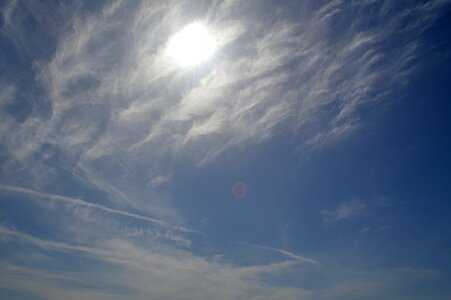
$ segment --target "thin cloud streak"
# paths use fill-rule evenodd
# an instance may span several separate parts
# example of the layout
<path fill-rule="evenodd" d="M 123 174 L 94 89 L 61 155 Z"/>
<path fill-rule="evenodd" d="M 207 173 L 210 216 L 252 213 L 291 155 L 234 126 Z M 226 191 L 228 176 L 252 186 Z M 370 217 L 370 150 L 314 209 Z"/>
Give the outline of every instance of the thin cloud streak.
<path fill-rule="evenodd" d="M 0 190 L 24 194 L 28 196 L 34 196 L 40 198 L 44 198 L 53 201 L 63 202 L 72 206 L 79 206 L 91 208 L 103 211 L 109 213 L 145 221 L 150 222 L 153 224 L 158 225 L 162 227 L 169 228 L 188 233 L 193 233 L 200 234 L 200 232 L 195 230 L 190 229 L 180 226 L 173 226 L 161 220 L 148 217 L 120 210 L 110 208 L 97 204 L 84 201 L 85 200 L 75 199 L 70 197 L 46 193 L 36 191 L 31 189 L 15 186 L 11 186 L 0 184 Z"/>
<path fill-rule="evenodd" d="M 316 260 L 298 255 L 286 250 L 270 247 L 258 245 L 240 241 L 237 241 L 237 243 L 249 246 L 266 250 L 269 250 L 280 253 L 295 260 L 305 263 L 315 264 L 319 264 L 320 263 Z"/>

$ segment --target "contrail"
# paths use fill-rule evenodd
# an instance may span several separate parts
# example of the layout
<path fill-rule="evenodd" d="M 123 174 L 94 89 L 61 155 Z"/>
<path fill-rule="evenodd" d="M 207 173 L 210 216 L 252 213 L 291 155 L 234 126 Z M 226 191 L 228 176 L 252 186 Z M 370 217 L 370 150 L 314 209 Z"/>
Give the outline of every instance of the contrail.
<path fill-rule="evenodd" d="M 96 209 L 112 214 L 114 214 L 132 218 L 149 222 L 163 227 L 170 228 L 181 231 L 189 233 L 200 233 L 198 231 L 183 227 L 179 226 L 173 226 L 164 221 L 157 219 L 124 211 L 111 208 L 101 205 L 84 201 L 84 200 L 73 198 L 65 196 L 52 194 L 36 191 L 32 189 L 22 187 L 0 184 L 0 190 L 18 193 L 25 194 L 29 196 L 35 196 L 41 198 L 45 198 L 52 201 L 60 202 L 76 206 L 81 206 Z"/>

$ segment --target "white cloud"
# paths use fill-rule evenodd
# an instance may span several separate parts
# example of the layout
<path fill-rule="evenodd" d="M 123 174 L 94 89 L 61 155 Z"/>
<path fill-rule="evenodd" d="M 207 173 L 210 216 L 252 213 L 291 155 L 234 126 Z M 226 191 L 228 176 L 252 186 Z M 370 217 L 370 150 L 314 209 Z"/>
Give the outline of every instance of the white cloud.
<path fill-rule="evenodd" d="M 11 186 L 0 184 L 0 190 L 24 194 L 28 196 L 32 199 L 38 199 L 43 198 L 52 201 L 62 202 L 67 204 L 72 207 L 79 206 L 102 211 L 108 213 L 112 214 L 126 217 L 149 222 L 155 225 L 161 226 L 161 227 L 174 229 L 185 232 L 192 233 L 199 233 L 198 231 L 187 228 L 180 226 L 173 226 L 164 221 L 150 217 L 112 208 L 86 201 L 65 196 L 58 195 L 40 192 L 31 189 L 20 187 L 15 186 Z"/>
<path fill-rule="evenodd" d="M 389 94 L 396 95 L 408 80 L 422 51 L 418 33 L 432 24 L 439 14 L 442 3 L 438 1 L 410 6 L 401 11 L 395 11 L 390 3 L 378 6 L 367 3 L 333 1 L 315 11 L 302 13 L 302 18 L 292 18 L 282 5 L 271 11 L 277 13 L 257 17 L 242 1 L 230 1 L 212 5 L 201 18 L 195 15 L 184 1 L 133 4 L 121 1 L 114 1 L 97 14 L 87 14 L 62 6 L 55 10 L 70 19 L 63 32 L 59 30 L 51 35 L 56 38 L 56 50 L 50 60 L 35 62 L 38 81 L 48 92 L 51 113 L 33 115 L 21 124 L 10 123 L 8 131 L 14 132 L 5 142 L 13 160 L 30 167 L 29 157 L 38 151 L 43 144 L 50 143 L 66 154 L 67 164 L 84 170 L 84 174 L 109 182 L 102 171 L 116 169 L 108 175 L 122 174 L 132 175 L 137 166 L 149 169 L 145 183 L 160 175 L 170 173 L 167 167 L 158 163 L 169 156 L 188 158 L 196 164 L 206 164 L 231 148 L 254 145 L 273 137 L 279 125 L 289 129 L 299 142 L 299 149 L 313 149 L 347 137 L 358 129 L 363 121 L 358 111 L 387 101 Z M 169 37 L 191 19 L 202 19 L 219 42 L 218 51 L 209 63 L 197 70 L 187 71 L 169 63 L 163 53 Z M 335 21 L 348 18 L 349 13 L 353 15 L 353 24 L 329 35 Z M 352 14 L 356 9 L 367 10 L 377 22 L 370 28 L 366 27 L 367 14 Z M 16 25 L 21 34 L 6 33 L 9 39 L 28 34 L 24 28 Z M 17 9 L 14 1 L 4 13 L 9 16 Z M 30 13 L 40 14 L 42 6 L 30 6 Z M 48 20 L 39 25 L 48 26 L 56 20 Z"/>
<path fill-rule="evenodd" d="M 359 216 L 366 211 L 366 205 L 356 200 L 352 200 L 354 201 L 343 202 L 339 204 L 339 206 L 334 209 L 328 210 L 324 210 L 321 212 L 324 222 L 329 223 L 343 220 Z"/>
<path fill-rule="evenodd" d="M 131 291 L 130 299 L 140 299 L 157 297 L 163 299 L 176 299 L 183 295 L 183 299 L 203 299 L 211 297 L 218 299 L 231 299 L 244 298 L 251 299 L 265 296 L 269 299 L 273 299 L 273 295 L 292 294 L 296 291 L 298 295 L 303 293 L 302 289 L 278 287 L 267 287 L 261 286 L 259 276 L 264 275 L 278 274 L 291 267 L 295 266 L 298 262 L 294 260 L 258 266 L 242 267 L 217 262 L 194 256 L 188 252 L 167 248 L 151 251 L 137 246 L 123 240 L 115 240 L 103 241 L 88 247 L 44 240 L 0 226 L 0 235 L 2 239 L 13 239 L 9 242 L 19 241 L 27 243 L 45 250 L 60 251 L 70 253 L 78 253 L 91 258 L 112 264 L 105 272 L 95 271 L 87 275 L 89 279 L 105 284 L 125 286 Z M 55 278 L 51 270 L 47 271 L 49 275 L 44 277 L 39 274 L 36 279 L 31 276 L 25 276 L 26 280 L 15 280 L 14 273 L 31 273 L 19 266 L 22 270 L 11 272 L 4 270 L 1 274 L 5 281 L 10 283 L 10 288 L 21 288 L 29 292 L 54 299 L 55 295 L 46 293 L 61 293 L 63 288 L 57 282 L 65 278 Z M 84 284 L 79 284 L 79 289 L 64 288 L 70 298 L 76 295 L 92 296 L 92 291 L 83 288 Z M 113 296 L 119 297 L 106 289 L 96 295 L 102 299 Z M 43 290 L 38 288 L 35 284 L 42 281 L 48 286 Z M 45 277 L 50 277 L 58 281 L 45 281 Z M 120 270 L 112 275 L 108 269 Z"/>
<path fill-rule="evenodd" d="M 20 72 L 10 72 L 13 84 L 0 76 L 0 108 L 3 163 L 1 169 L 4 179 L 11 185 L 1 184 L 0 189 L 21 194 L 34 199 L 63 203 L 81 220 L 90 221 L 95 218 L 84 211 L 100 211 L 114 219 L 111 223 L 101 217 L 84 227 L 62 226 L 68 241 L 48 241 L 3 227 L 0 234 L 51 251 L 74 252 L 120 266 L 122 272 L 106 271 L 95 275 L 109 282 L 125 282 L 137 293 L 127 298 L 149 299 L 149 295 L 162 299 L 279 299 L 320 298 L 297 287 L 271 286 L 260 277 L 299 268 L 299 263 L 310 260 L 285 250 L 267 247 L 291 259 L 278 263 L 243 267 L 202 258 L 173 246 L 163 245 L 159 239 L 166 238 L 188 248 L 192 240 L 174 232 L 192 230 L 172 225 L 182 217 L 159 195 L 150 195 L 148 185 L 156 187 L 165 183 L 171 176 L 173 162 L 182 159 L 196 165 L 206 165 L 233 147 L 252 147 L 275 136 L 279 126 L 297 138 L 300 149 L 315 149 L 347 137 L 356 131 L 364 120 L 359 110 L 381 104 L 400 93 L 423 56 L 419 34 L 433 24 L 445 2 L 435 1 L 410 6 L 401 11 L 392 9 L 392 0 L 370 9 L 365 1 L 332 1 L 315 11 L 306 6 L 296 17 L 278 4 L 257 16 L 247 1 L 214 2 L 202 16 L 190 10 L 188 1 L 114 1 L 99 11 L 84 14 L 78 7 L 11 1 L 2 12 L 5 26 L 0 35 L 11 42 L 20 57 L 33 65 L 32 75 L 22 79 Z M 207 64 L 188 72 L 170 64 L 163 54 L 168 38 L 193 19 L 202 19 L 219 42 L 217 53 Z M 3 272 L 0 282 L 52 299 L 112 299 L 114 293 L 102 290 L 68 288 L 39 276 L 18 279 Z M 57 185 L 64 174 L 85 186 L 107 194 L 113 205 L 103 205 L 61 195 L 39 192 L 51 183 Z M 326 223 L 360 216 L 367 206 L 355 200 L 321 212 Z M 17 96 L 18 91 L 30 99 L 30 112 L 22 119 L 6 108 Z M 142 239 L 144 230 L 137 225 L 120 225 L 119 216 L 163 227 Z M 23 22 L 25 5 L 28 13 L 35 17 L 37 27 L 50 33 L 47 39 L 40 39 L 37 31 L 29 33 Z M 119 229 L 130 234 L 130 240 L 110 239 Z M 23 83 L 40 88 L 41 96 L 20 87 Z M 98 224 L 102 222 L 114 225 L 108 235 Z M 341 20 L 350 26 L 337 30 L 334 23 Z M 368 18 L 374 18 L 374 26 L 366 27 Z M 142 214 L 131 213 L 123 207 L 131 207 Z"/>
<path fill-rule="evenodd" d="M 257 248 L 269 250 L 282 254 L 292 259 L 303 262 L 303 263 L 318 264 L 319 262 L 313 259 L 304 257 L 293 253 L 289 251 L 282 249 L 258 245 L 240 241 L 236 243 Z"/>
<path fill-rule="evenodd" d="M 160 186 L 166 183 L 169 179 L 169 177 L 167 176 L 159 175 L 155 177 L 150 181 L 149 181 L 148 185 L 155 188 L 156 187 Z"/>
<path fill-rule="evenodd" d="M 20 257 L 20 261 L 14 264 L 2 262 L 0 270 L 0 287 L 21 291 L 49 299 L 59 299 L 64 295 L 65 299 L 139 299 L 157 298 L 162 299 L 212 299 L 303 299 L 307 300 L 336 299 L 375 299 L 395 297 L 399 295 L 408 295 L 410 299 L 422 299 L 411 288 L 418 283 L 437 279 L 438 274 L 435 270 L 414 268 L 371 268 L 357 269 L 352 267 L 311 263 L 299 265 L 296 259 L 271 264 L 242 267 L 194 256 L 186 251 L 169 248 L 145 249 L 122 239 L 100 240 L 90 246 L 69 244 L 44 240 L 4 227 L 0 227 L 0 242 L 5 249 L 12 245 L 17 253 L 25 251 L 36 253 L 41 250 L 63 252 L 67 255 L 77 257 L 76 261 L 84 266 L 81 270 L 62 271 L 60 267 L 67 264 L 53 255 L 46 258 L 45 268 L 37 268 L 36 261 L 30 265 L 27 256 Z M 279 278 L 285 274 L 291 278 L 297 277 L 301 280 L 310 277 L 312 273 L 325 279 L 308 288 L 281 286 L 267 283 L 269 278 Z"/>

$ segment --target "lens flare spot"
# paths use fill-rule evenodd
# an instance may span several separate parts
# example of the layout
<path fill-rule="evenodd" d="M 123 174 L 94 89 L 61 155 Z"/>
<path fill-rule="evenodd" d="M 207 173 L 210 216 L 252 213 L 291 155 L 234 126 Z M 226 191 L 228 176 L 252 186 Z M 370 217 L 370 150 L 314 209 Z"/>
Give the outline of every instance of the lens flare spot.
<path fill-rule="evenodd" d="M 248 187 L 246 183 L 242 182 L 235 182 L 232 187 L 232 193 L 234 197 L 241 198 L 247 196 L 248 192 Z"/>

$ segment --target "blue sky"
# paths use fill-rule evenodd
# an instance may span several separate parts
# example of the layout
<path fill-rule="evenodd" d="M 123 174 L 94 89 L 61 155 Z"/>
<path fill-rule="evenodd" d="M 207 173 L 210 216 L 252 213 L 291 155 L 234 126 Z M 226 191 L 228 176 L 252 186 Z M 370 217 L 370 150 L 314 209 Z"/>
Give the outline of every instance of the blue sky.
<path fill-rule="evenodd" d="M 0 1 L 0 298 L 9 299 L 374 299 L 449 299 L 451 295 L 451 155 L 451 88 L 449 84 L 451 50 L 450 1 L 263 1 L 28 1 Z M 180 65 L 167 51 L 174 36 L 192 23 L 202 25 L 215 45 L 212 55 L 193 65 Z M 188 39 L 178 52 L 187 54 L 193 42 Z"/>

